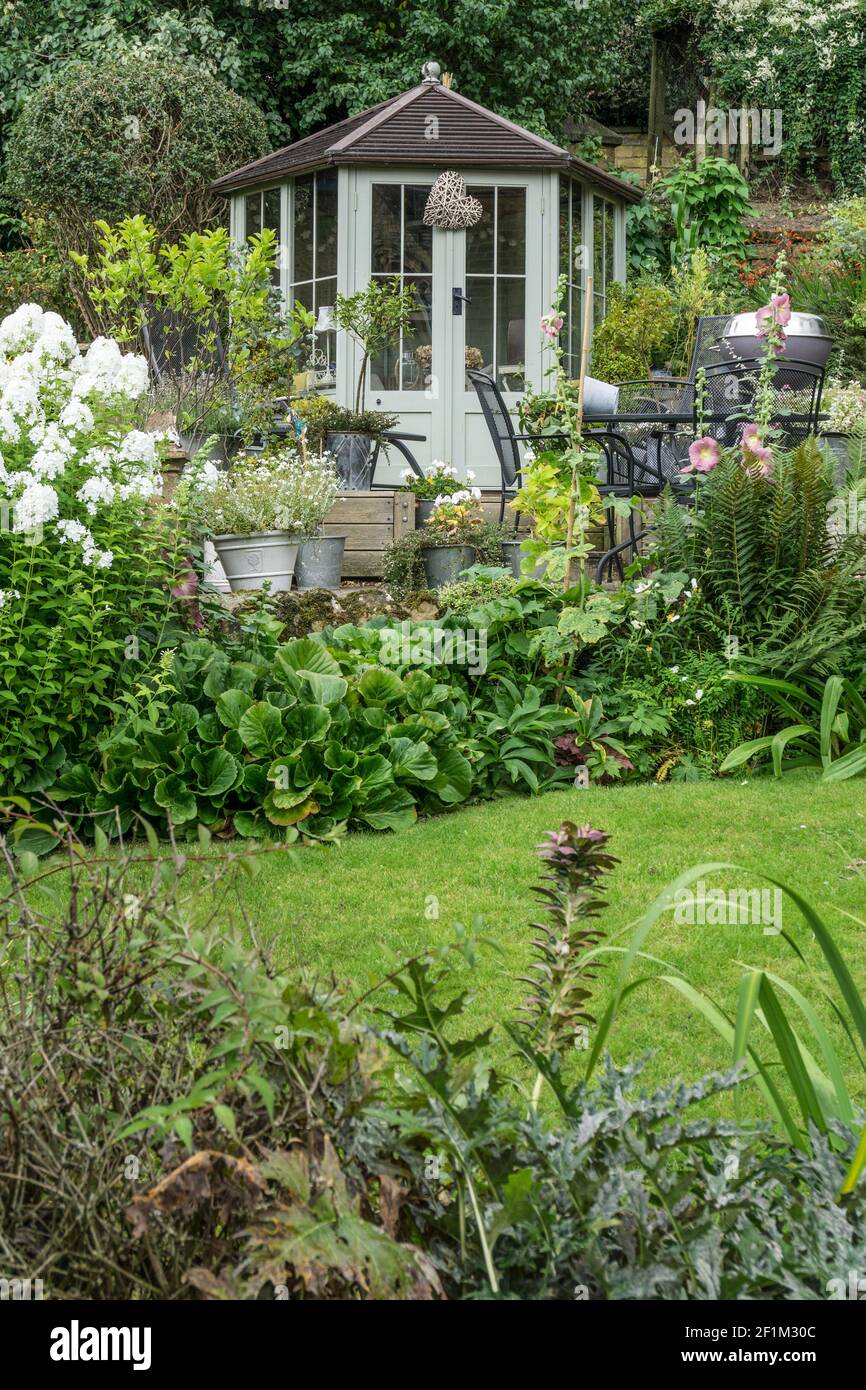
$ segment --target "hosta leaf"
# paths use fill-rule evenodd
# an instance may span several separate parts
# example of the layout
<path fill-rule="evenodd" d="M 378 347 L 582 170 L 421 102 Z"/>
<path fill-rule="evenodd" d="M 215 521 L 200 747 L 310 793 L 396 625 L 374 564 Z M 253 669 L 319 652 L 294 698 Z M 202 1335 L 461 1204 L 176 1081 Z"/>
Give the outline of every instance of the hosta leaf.
<path fill-rule="evenodd" d="M 237 729 L 244 714 L 249 710 L 253 703 L 249 694 L 238 688 L 232 688 L 222 693 L 216 701 L 216 709 L 218 717 L 222 724 L 229 728 Z"/>
<path fill-rule="evenodd" d="M 185 733 L 189 732 L 196 726 L 199 716 L 198 711 L 194 705 L 180 701 L 172 707 L 172 715 L 176 729 Z"/>
<path fill-rule="evenodd" d="M 263 808 L 268 819 L 273 825 L 286 826 L 293 825 L 321 810 L 319 804 L 311 796 L 292 808 L 282 808 L 277 805 L 274 799 L 275 793 L 270 793 L 263 802 Z"/>
<path fill-rule="evenodd" d="M 442 801 L 447 804 L 453 804 L 465 800 L 469 795 L 472 788 L 472 768 L 467 759 L 455 749 L 437 750 L 438 775 L 430 785 Z"/>
<path fill-rule="evenodd" d="M 341 673 L 339 664 L 325 646 L 311 638 L 307 637 L 294 640 L 281 646 L 276 655 L 276 663 L 280 669 L 296 672 L 310 671 L 321 674 L 339 676 Z"/>
<path fill-rule="evenodd" d="M 354 769 L 358 761 L 358 756 L 353 750 L 344 747 L 336 741 L 332 741 L 327 744 L 324 755 L 324 762 L 326 767 L 331 770 L 349 770 Z"/>
<path fill-rule="evenodd" d="M 401 698 L 404 692 L 403 684 L 396 673 L 379 668 L 371 668 L 364 673 L 358 684 L 359 693 L 368 705 L 387 705 Z"/>
<path fill-rule="evenodd" d="M 285 720 L 286 733 L 292 744 L 296 746 L 312 742 L 322 743 L 331 725 L 331 717 L 327 709 L 322 705 L 305 704 L 297 706 L 287 713 Z"/>
<path fill-rule="evenodd" d="M 374 829 L 399 831 L 407 828 L 413 824 L 417 817 L 417 813 L 413 799 L 409 791 L 393 787 L 380 789 L 356 814 L 359 819 Z"/>
<path fill-rule="evenodd" d="M 256 756 L 265 756 L 275 753 L 279 745 L 285 741 L 281 712 L 269 703 L 261 701 L 250 706 L 241 717 L 238 726 L 238 732 L 248 750 Z"/>
<path fill-rule="evenodd" d="M 426 744 L 413 742 L 406 738 L 397 738 L 390 741 L 392 769 L 395 778 L 405 777 L 423 781 L 429 781 L 436 777 L 439 770 L 436 758 Z"/>
<path fill-rule="evenodd" d="M 205 794 L 211 797 L 221 796 L 236 784 L 240 771 L 240 765 L 231 754 L 222 749 L 213 749 L 206 753 L 197 755 L 192 759 L 192 767 L 197 776 L 199 789 Z"/>
<path fill-rule="evenodd" d="M 192 792 L 176 774 L 171 774 L 157 783 L 154 793 L 155 802 L 166 811 L 173 823 L 178 824 L 194 819 L 197 814 L 196 798 Z"/>
<path fill-rule="evenodd" d="M 381 755 L 376 754 L 360 758 L 356 771 L 361 780 L 365 793 L 369 793 L 378 788 L 389 785 L 393 785 L 393 779 L 391 766 L 387 759 Z"/>
<path fill-rule="evenodd" d="M 216 714 L 208 714 L 197 720 L 196 731 L 202 742 L 215 744 L 222 741 L 225 729 Z"/>
<path fill-rule="evenodd" d="M 308 670 L 304 670 L 298 673 L 305 681 L 313 697 L 320 705 L 327 706 L 337 704 L 344 699 L 348 688 L 348 683 L 345 678 L 336 675 L 322 674 Z"/>

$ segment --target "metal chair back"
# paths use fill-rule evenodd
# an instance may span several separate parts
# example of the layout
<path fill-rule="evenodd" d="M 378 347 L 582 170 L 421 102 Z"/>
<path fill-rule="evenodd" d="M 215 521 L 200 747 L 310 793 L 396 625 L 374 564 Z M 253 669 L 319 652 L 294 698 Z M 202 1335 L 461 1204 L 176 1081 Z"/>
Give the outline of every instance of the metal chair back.
<path fill-rule="evenodd" d="M 468 369 L 466 374 L 476 391 L 485 421 L 487 425 L 500 468 L 503 491 L 510 490 L 519 484 L 519 476 L 522 465 L 516 432 L 501 393 L 493 378 L 476 369 Z"/>

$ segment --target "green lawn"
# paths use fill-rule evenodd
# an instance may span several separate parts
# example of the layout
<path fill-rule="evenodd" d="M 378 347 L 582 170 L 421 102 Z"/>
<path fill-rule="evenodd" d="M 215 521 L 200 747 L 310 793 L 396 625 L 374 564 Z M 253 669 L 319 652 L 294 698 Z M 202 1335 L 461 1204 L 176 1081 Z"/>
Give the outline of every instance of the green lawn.
<path fill-rule="evenodd" d="M 356 834 L 335 848 L 301 850 L 289 857 L 266 857 L 256 878 L 243 887 L 244 908 L 283 964 L 293 962 L 311 972 L 340 977 L 353 991 L 364 991 L 400 958 L 451 936 L 454 921 L 469 924 L 477 914 L 502 953 L 486 952 L 466 981 L 474 994 L 470 1022 L 496 1023 L 511 1014 L 524 988 L 513 980 L 530 961 L 531 886 L 538 872 L 533 850 L 543 832 L 567 818 L 605 828 L 621 864 L 610 882 L 604 925 L 611 935 L 633 923 L 667 882 L 689 866 L 712 860 L 732 860 L 752 871 L 711 880 L 722 886 L 761 887 L 757 872 L 772 873 L 824 908 L 857 982 L 866 988 L 866 931 L 833 909 L 842 908 L 866 916 L 866 797 L 858 780 L 824 788 L 811 773 L 783 779 L 636 786 L 555 793 L 534 799 L 510 798 L 423 822 L 397 835 Z M 760 926 L 682 926 L 668 916 L 655 925 L 645 949 L 678 967 L 731 1011 L 735 1006 L 739 961 L 769 967 L 816 995 L 814 974 L 798 962 L 782 937 L 764 935 Z M 619 1062 L 650 1048 L 659 1053 L 646 1075 L 657 1081 L 728 1065 L 725 1048 L 700 1016 L 662 983 L 637 990 L 626 1002 L 612 1038 L 612 1052 Z M 798 913 L 786 900 L 784 924 L 829 985 L 829 973 Z M 604 999 L 617 966 L 610 964 L 599 992 Z"/>

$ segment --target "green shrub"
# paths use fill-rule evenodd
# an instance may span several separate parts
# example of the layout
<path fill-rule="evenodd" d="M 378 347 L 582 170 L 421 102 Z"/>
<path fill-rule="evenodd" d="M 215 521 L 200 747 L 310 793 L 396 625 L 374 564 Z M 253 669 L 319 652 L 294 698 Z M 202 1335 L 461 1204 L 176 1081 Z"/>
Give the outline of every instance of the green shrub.
<path fill-rule="evenodd" d="M 672 291 L 660 285 L 638 284 L 626 288 L 615 282 L 609 287 L 607 314 L 594 331 L 592 343 L 592 374 L 601 380 L 615 382 L 647 379 L 652 367 L 662 364 L 670 352 L 675 322 Z"/>
<path fill-rule="evenodd" d="M 209 190 L 215 178 L 265 153 L 270 148 L 264 119 L 256 107 L 188 60 L 149 55 L 68 63 L 30 96 L 10 132 L 7 148 L 8 188 L 27 212 L 42 217 L 59 252 L 96 250 L 94 223 L 98 218 L 111 222 L 139 212 L 155 224 L 160 241 L 205 227 L 223 207 L 222 201 Z"/>

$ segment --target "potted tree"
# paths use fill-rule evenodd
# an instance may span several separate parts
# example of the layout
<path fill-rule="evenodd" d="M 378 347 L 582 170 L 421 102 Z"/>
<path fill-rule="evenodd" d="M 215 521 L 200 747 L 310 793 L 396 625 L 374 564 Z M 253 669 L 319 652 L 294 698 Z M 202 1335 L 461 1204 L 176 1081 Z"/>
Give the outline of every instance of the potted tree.
<path fill-rule="evenodd" d="M 327 499 L 327 511 L 336 493 L 336 476 L 329 459 L 306 459 L 292 445 L 268 450 L 261 456 L 244 456 L 227 472 L 218 472 L 211 464 L 195 472 L 192 486 L 199 492 L 198 515 L 210 534 L 232 591 L 259 588 L 267 581 L 274 592 L 290 589 L 299 548 L 311 516 L 317 514 Z"/>
<path fill-rule="evenodd" d="M 372 279 L 366 288 L 350 296 L 337 294 L 332 317 L 337 326 L 347 332 L 361 347 L 361 359 L 355 393 L 354 412 L 344 410 L 339 427 L 331 427 L 326 437 L 326 448 L 334 458 L 342 486 L 348 490 L 366 490 L 371 483 L 374 445 L 385 427 L 372 412 L 365 412 L 365 389 L 369 362 L 375 354 L 399 341 L 402 334 L 411 328 L 413 315 L 417 309 L 417 295 L 413 283 L 402 287 L 399 276 L 389 281 Z"/>

